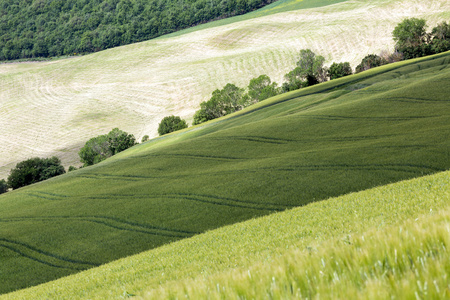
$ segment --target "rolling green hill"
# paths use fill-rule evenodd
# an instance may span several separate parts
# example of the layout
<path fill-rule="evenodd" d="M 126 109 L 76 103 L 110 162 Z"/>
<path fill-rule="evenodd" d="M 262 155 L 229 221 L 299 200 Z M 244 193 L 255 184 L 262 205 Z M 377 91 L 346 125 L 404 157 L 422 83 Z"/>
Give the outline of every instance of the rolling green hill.
<path fill-rule="evenodd" d="M 328 299 L 372 298 L 383 299 L 393 295 L 399 298 L 414 297 L 416 293 L 420 297 L 441 299 L 448 297 L 449 238 L 448 227 L 450 220 L 450 171 L 441 173 L 330 199 L 218 229 L 92 269 L 45 284 L 6 295 L 0 299 L 118 299 L 133 295 L 140 295 L 152 299 L 174 299 L 178 298 L 201 299 L 241 298 L 246 299 L 275 298 L 279 299 L 318 296 Z"/>
<path fill-rule="evenodd" d="M 33 185 L 0 196 L 0 255 L 2 262 L 0 267 L 1 293 L 44 282 L 220 227 L 317 201 L 393 182 L 450 169 L 450 106 L 449 102 L 450 56 L 448 52 L 439 55 L 385 66 L 362 73 L 278 96 L 257 104 L 235 114 L 141 144 L 98 164 Z"/>
<path fill-rule="evenodd" d="M 28 62 L 0 64 L 0 165 L 0 180 L 7 177 L 9 172 L 19 162 L 32 157 L 59 157 L 65 167 L 80 165 L 78 151 L 92 137 L 104 134 L 117 127 L 136 136 L 139 141 L 145 135 L 156 137 L 158 124 L 165 116 L 177 115 L 191 123 L 193 115 L 202 101 L 209 99 L 214 90 L 223 88 L 228 82 L 244 88 L 252 78 L 266 73 L 273 80 L 281 84 L 284 75 L 294 67 L 300 49 L 310 49 L 326 58 L 326 63 L 349 61 L 354 68 L 369 53 L 379 54 L 383 50 L 393 51 L 392 30 L 405 18 L 413 17 L 424 18 L 431 28 L 441 21 L 450 20 L 450 2 L 446 0 L 433 0 L 425 2 L 416 0 L 392 0 L 346 1 L 324 6 L 330 1 L 304 0 L 279 0 L 260 11 L 256 11 L 243 19 L 228 19 L 210 23 L 202 27 L 181 32 L 176 35 L 110 49 L 89 55 L 42 62 Z"/>

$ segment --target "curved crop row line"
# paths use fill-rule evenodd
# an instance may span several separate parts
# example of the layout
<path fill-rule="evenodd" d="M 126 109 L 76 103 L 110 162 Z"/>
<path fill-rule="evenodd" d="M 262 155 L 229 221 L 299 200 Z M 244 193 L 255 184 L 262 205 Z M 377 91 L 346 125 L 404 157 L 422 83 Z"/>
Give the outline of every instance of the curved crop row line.
<path fill-rule="evenodd" d="M 250 209 L 270 211 L 282 211 L 293 206 L 282 204 L 263 203 L 251 202 L 235 199 L 201 195 L 185 194 L 161 194 L 157 195 L 124 195 L 126 196 L 134 198 L 149 199 L 159 199 L 163 198 L 170 199 L 176 199 L 194 201 L 210 204 L 217 205 L 232 207 L 236 207 Z M 102 196 L 85 197 L 91 199 L 100 199 L 117 198 L 122 198 L 123 195 L 106 195 Z M 208 198 L 213 199 L 220 200 L 224 200 L 238 203 L 232 203 L 220 202 L 213 200 L 208 200 Z M 267 207 L 267 205 L 272 206 L 276 207 Z M 283 206 L 284 208 L 279 207 Z"/>
<path fill-rule="evenodd" d="M 393 97 L 391 98 L 383 98 L 380 100 L 391 101 L 405 102 L 414 103 L 439 103 L 450 102 L 450 99 L 446 100 L 432 99 L 419 98 L 407 97 Z M 449 83 L 447 82 L 446 82 L 447 84 Z"/>
<path fill-rule="evenodd" d="M 295 143 L 309 143 L 314 142 L 312 143 L 323 142 L 348 142 L 370 140 L 375 140 L 383 138 L 388 138 L 401 135 L 399 134 L 387 134 L 383 135 L 377 135 L 369 136 L 370 135 L 363 136 L 357 136 L 335 137 L 337 138 L 331 137 L 320 137 L 316 139 L 279 139 L 267 137 L 253 137 L 251 136 L 247 138 L 246 136 L 235 136 L 211 138 L 211 140 L 235 140 L 255 142 L 266 143 L 280 144 Z"/>
<path fill-rule="evenodd" d="M 268 167 L 252 168 L 233 170 L 223 170 L 219 172 L 202 172 L 195 175 L 198 176 L 222 176 L 226 174 L 258 173 L 265 170 L 272 172 L 281 171 L 324 171 L 333 169 L 334 170 L 366 170 L 370 171 L 375 170 L 388 170 L 398 172 L 404 172 L 422 174 L 425 170 L 428 172 L 436 172 L 445 171 L 445 169 L 423 165 L 403 164 L 336 164 L 332 165 L 291 165 L 284 167 Z M 191 174 L 178 174 L 176 175 L 164 175 L 144 178 L 150 179 L 171 178 L 191 177 Z M 425 145 L 410 145 L 386 146 L 380 145 L 375 148 L 386 148 L 391 147 L 410 148 L 412 147 L 425 148 L 429 146 Z M 103 195 L 105 196 L 90 197 L 86 197 L 90 199 L 101 199 L 116 198 L 118 195 Z M 114 175 L 114 180 L 129 180 L 128 175 Z M 153 197 L 159 197 L 158 195 L 154 196 L 146 195 L 134 195 L 134 197 L 148 198 Z M 96 176 L 80 176 L 83 177 L 93 179 L 103 179 Z M 239 201 L 241 200 L 234 199 L 232 201 Z M 243 201 L 246 205 L 249 202 Z M 48 199 L 52 201 L 56 199 Z M 278 206 L 279 204 L 272 204 Z M 372 145 L 370 148 L 374 148 Z M 199 195 L 202 197 L 205 195 Z"/>
<path fill-rule="evenodd" d="M 288 207 L 294 207 L 296 206 L 286 204 L 276 203 L 272 203 L 264 202 L 264 203 L 252 201 L 241 200 L 232 198 L 213 195 L 198 194 L 186 193 L 173 193 L 171 194 L 164 194 L 142 195 L 130 194 L 110 195 L 106 194 L 92 197 L 89 197 L 89 199 L 101 199 L 120 198 L 127 197 L 141 199 L 146 199 L 151 198 L 155 199 L 160 198 L 170 198 L 172 199 L 177 198 L 181 199 L 204 198 L 208 198 L 218 200 L 228 201 L 233 202 L 237 202 L 241 204 L 251 204 L 261 206 L 273 206 L 277 207 L 281 206 Z"/>
<path fill-rule="evenodd" d="M 165 153 L 163 154 L 149 154 L 141 156 L 142 157 L 181 157 L 185 158 L 202 159 L 215 160 L 222 161 L 237 160 L 248 159 L 246 158 L 233 157 L 217 156 L 204 155 L 184 154 L 169 153 Z"/>
<path fill-rule="evenodd" d="M 20 255 L 21 256 L 25 257 L 37 262 L 53 267 L 58 268 L 66 269 L 70 269 L 79 271 L 86 270 L 83 268 L 78 268 L 68 267 L 56 265 L 52 263 L 36 258 L 30 255 L 28 255 L 17 249 L 13 247 L 0 243 L 0 247 L 2 247 L 10 250 Z"/>
<path fill-rule="evenodd" d="M 101 265 L 99 264 L 72 259 L 64 257 L 42 250 L 30 245 L 25 243 L 3 238 L 0 238 L 0 246 L 1 246 L 17 253 L 23 256 L 38 262 L 54 267 L 70 269 L 77 270 L 83 270 L 89 267 L 93 267 Z M 74 264 L 83 265 L 87 265 L 87 267 L 65 266 L 56 264 L 29 254 L 25 253 L 26 250 L 32 253 L 36 253 L 45 257 L 58 260 L 60 262 Z M 19 248 L 23 248 L 22 250 Z"/>
<path fill-rule="evenodd" d="M 361 117 L 353 116 L 348 116 L 328 115 L 303 115 L 298 117 L 315 119 L 334 120 L 338 121 L 339 120 L 356 120 L 379 121 L 403 121 L 417 119 L 421 119 L 434 118 L 443 117 L 439 115 L 431 116 L 408 116 L 404 117 L 398 116 L 393 117 L 385 116 L 376 117 L 368 116 L 359 116 Z"/>
<path fill-rule="evenodd" d="M 198 174 L 196 176 L 206 176 L 223 175 L 226 173 L 230 174 L 247 172 L 245 173 L 259 173 L 264 170 L 272 172 L 280 171 L 285 172 L 308 171 L 318 171 L 339 170 L 346 171 L 350 170 L 373 171 L 381 170 L 386 171 L 386 170 L 398 172 L 402 172 L 418 174 L 423 174 L 424 171 L 429 172 L 436 172 L 445 171 L 445 169 L 437 168 L 428 166 L 424 166 L 408 164 L 375 164 L 361 165 L 338 164 L 334 165 L 310 165 L 294 166 L 294 165 L 283 167 L 267 167 L 235 170 L 216 172 L 209 172 Z"/>
<path fill-rule="evenodd" d="M 148 234 L 155 235 L 159 235 L 171 237 L 176 237 L 183 238 L 187 236 L 190 236 L 201 233 L 199 232 L 188 231 L 182 230 L 172 229 L 150 225 L 127 221 L 118 218 L 106 216 L 47 216 L 45 217 L 26 217 L 4 218 L 0 219 L 0 222 L 13 222 L 33 220 L 34 221 L 42 221 L 59 220 L 57 219 L 66 220 L 71 220 L 80 221 L 91 222 L 107 226 L 115 229 L 131 231 Z M 151 232 L 147 230 L 165 231 L 167 233 L 161 232 Z M 128 228 L 124 226 L 136 227 L 138 228 Z M 112 223 L 113 222 L 119 223 L 119 225 Z"/>

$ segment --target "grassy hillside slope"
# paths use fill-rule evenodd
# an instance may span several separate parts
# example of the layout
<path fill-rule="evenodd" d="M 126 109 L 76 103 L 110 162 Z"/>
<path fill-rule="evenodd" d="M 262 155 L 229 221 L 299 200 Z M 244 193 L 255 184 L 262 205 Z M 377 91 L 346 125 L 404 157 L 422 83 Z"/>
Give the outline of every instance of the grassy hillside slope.
<path fill-rule="evenodd" d="M 293 68 L 299 49 L 308 48 L 326 57 L 328 64 L 334 61 L 350 61 L 354 68 L 365 55 L 393 48 L 391 33 L 397 23 L 407 17 L 422 17 L 428 20 L 429 27 L 450 18 L 450 3 L 445 0 L 422 1 L 414 0 L 402 0 L 348 1 L 318 8 L 297 6 L 301 1 L 278 1 L 276 5 L 285 5 L 287 9 L 306 8 L 272 15 L 270 10 L 255 13 L 255 18 L 175 36 L 112 49 L 86 56 L 47 62 L 4 64 L 0 65 L 0 152 L 0 178 L 6 178 L 10 169 L 18 162 L 34 156 L 46 157 L 56 155 L 61 158 L 65 166 L 79 164 L 78 149 L 90 138 L 107 132 L 116 127 L 133 134 L 140 140 L 143 135 L 156 136 L 158 124 L 164 116 L 175 114 L 190 121 L 200 102 L 209 99 L 212 91 L 230 82 L 242 87 L 246 86 L 251 78 L 265 74 L 280 83 L 284 74 Z M 325 1 L 313 1 L 318 5 L 323 5 Z"/>
<path fill-rule="evenodd" d="M 139 145 L 99 164 L 8 193 L 0 196 L 0 254 L 2 261 L 0 267 L 1 293 L 40 283 L 219 227 L 316 201 L 396 181 L 450 169 L 450 105 L 449 100 L 450 52 L 431 57 L 390 65 L 286 94 L 265 101 L 232 115 Z"/>
<path fill-rule="evenodd" d="M 449 296 L 448 291 L 449 244 L 448 225 L 450 221 L 450 171 L 347 195 L 218 229 L 187 239 L 52 282 L 6 295 L 0 299 L 116 299 L 133 295 L 141 295 L 145 298 L 164 299 L 174 296 L 191 299 L 266 298 L 285 299 L 299 296 L 308 297 L 320 295 L 325 298 L 390 298 L 385 295 L 397 295 L 401 298 L 413 296 L 444 298 Z"/>

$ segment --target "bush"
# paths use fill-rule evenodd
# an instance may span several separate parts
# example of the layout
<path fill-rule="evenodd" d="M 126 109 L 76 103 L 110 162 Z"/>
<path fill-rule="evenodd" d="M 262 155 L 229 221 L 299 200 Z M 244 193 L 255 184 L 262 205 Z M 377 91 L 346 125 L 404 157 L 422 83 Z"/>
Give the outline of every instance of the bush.
<path fill-rule="evenodd" d="M 259 77 L 251 79 L 248 88 L 248 95 L 250 104 L 258 102 L 274 96 L 278 94 L 278 90 L 276 82 L 271 83 L 270 77 L 266 75 L 260 75 Z M 244 106 L 248 106 L 246 103 Z"/>
<path fill-rule="evenodd" d="M 15 189 L 38 182 L 42 181 L 55 176 L 60 175 L 65 173 L 64 167 L 61 165 L 61 161 L 57 157 L 47 158 L 39 158 L 35 157 L 19 163 L 18 163 L 14 169 L 12 169 L 8 178 L 8 186 Z"/>
<path fill-rule="evenodd" d="M 68 171 L 69 172 L 77 170 L 77 168 L 73 166 L 69 166 Z"/>
<path fill-rule="evenodd" d="M 0 181 L 0 194 L 4 193 L 8 191 L 8 186 L 5 180 L 3 179 L 1 180 Z"/>
<path fill-rule="evenodd" d="M 325 59 L 323 56 L 317 55 L 309 49 L 302 49 L 299 54 L 299 59 L 297 62 L 297 67 L 285 75 L 286 82 L 284 82 L 281 90 L 285 92 L 306 86 L 311 86 L 316 84 L 327 80 L 327 69 L 323 65 Z"/>
<path fill-rule="evenodd" d="M 144 135 L 141 140 L 141 143 L 143 143 L 149 140 L 149 136 L 148 135 Z"/>
<path fill-rule="evenodd" d="M 363 58 L 361 62 L 356 68 L 356 73 L 357 73 L 376 67 L 389 63 L 386 60 L 379 56 L 374 54 L 370 54 Z"/>
<path fill-rule="evenodd" d="M 183 129 L 188 127 L 186 121 L 182 119 L 178 116 L 172 116 L 174 115 L 170 116 L 164 117 L 159 125 L 158 130 L 159 135 L 161 136 L 168 133 Z"/>
<path fill-rule="evenodd" d="M 350 75 L 353 73 L 349 62 L 346 62 L 342 63 L 333 63 L 330 67 L 328 71 L 328 76 L 329 76 L 331 80 Z"/>
<path fill-rule="evenodd" d="M 116 154 L 133 146 L 137 144 L 134 136 L 116 128 L 115 128 L 108 133 L 109 134 L 99 136 L 92 138 L 86 143 L 84 147 L 80 149 L 79 154 L 81 162 L 86 166 L 92 165 L 100 162 L 111 156 Z"/>
<path fill-rule="evenodd" d="M 430 43 L 431 44 L 431 48 L 433 53 L 439 53 L 444 52 L 450 50 L 450 25 L 445 22 L 443 22 L 434 27 L 431 33 L 432 37 L 432 39 Z"/>
<path fill-rule="evenodd" d="M 222 90 L 216 89 L 212 94 L 211 99 L 200 104 L 200 110 L 195 113 L 194 118 L 193 125 L 195 125 L 217 118 L 224 116 L 228 114 L 239 110 L 243 108 L 244 104 L 243 102 L 245 98 L 243 96 L 244 90 L 240 88 L 233 84 L 228 83 Z"/>
<path fill-rule="evenodd" d="M 396 43 L 395 45 L 395 49 L 403 54 L 406 60 L 407 59 L 424 56 L 431 54 L 431 47 L 427 44 L 429 37 L 427 34 L 425 29 L 426 25 L 426 21 L 424 19 L 410 18 L 404 20 L 396 26 L 393 32 L 393 38 Z"/>

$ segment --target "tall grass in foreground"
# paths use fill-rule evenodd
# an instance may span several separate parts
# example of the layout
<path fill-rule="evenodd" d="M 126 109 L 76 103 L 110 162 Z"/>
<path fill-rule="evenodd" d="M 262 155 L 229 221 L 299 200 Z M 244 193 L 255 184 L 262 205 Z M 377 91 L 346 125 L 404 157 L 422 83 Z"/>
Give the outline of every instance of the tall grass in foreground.
<path fill-rule="evenodd" d="M 271 298 L 285 298 L 295 295 L 299 288 L 302 295 L 307 296 L 307 287 L 326 284 L 310 291 L 311 295 L 326 294 L 325 288 L 337 298 L 339 289 L 347 290 L 351 297 L 353 280 L 355 293 L 366 293 L 382 283 L 376 283 L 377 277 L 393 284 L 416 284 L 415 278 L 409 279 L 423 261 L 425 266 L 434 259 L 444 262 L 447 254 L 439 246 L 428 248 L 426 241 L 433 240 L 433 232 L 438 232 L 450 215 L 450 171 L 433 175 L 397 183 L 339 197 L 221 228 L 113 262 L 102 266 L 35 287 L 4 295 L 1 299 L 114 299 L 143 293 L 146 289 L 152 289 L 148 297 L 161 298 L 172 296 L 184 297 L 186 293 L 193 299 L 205 296 L 213 298 L 235 298 L 239 295 L 249 298 Z M 449 264 L 442 263 L 443 270 L 438 269 L 429 274 L 424 272 L 427 279 L 426 290 L 435 287 L 434 279 L 440 291 L 446 290 L 442 282 L 446 278 L 432 278 L 436 274 L 449 274 Z M 410 224 L 414 224 L 418 224 L 428 231 L 430 238 L 411 230 Z M 412 265 L 408 265 L 408 247 Z M 421 288 L 425 287 L 425 281 L 420 278 Z M 441 240 L 448 246 L 448 238 Z M 359 250 L 361 259 L 355 257 Z M 421 252 L 422 261 L 416 257 Z M 437 215 L 441 210 L 448 213 Z M 395 249 L 397 249 L 397 262 L 395 258 Z M 428 257 L 427 252 L 436 255 Z M 397 226 L 402 226 L 401 233 Z"/>
<path fill-rule="evenodd" d="M 319 249 L 312 248 L 302 249 L 295 248 L 287 252 L 280 258 L 268 263 L 258 263 L 247 270 L 231 271 L 205 279 L 201 278 L 179 282 L 171 282 L 149 292 L 144 298 L 165 299 L 284 299 L 294 298 L 313 299 L 440 299 L 450 298 L 450 207 L 437 214 L 424 215 L 416 219 L 410 219 L 399 226 L 388 226 L 381 230 L 373 229 L 363 234 L 332 240 L 322 244 Z"/>

